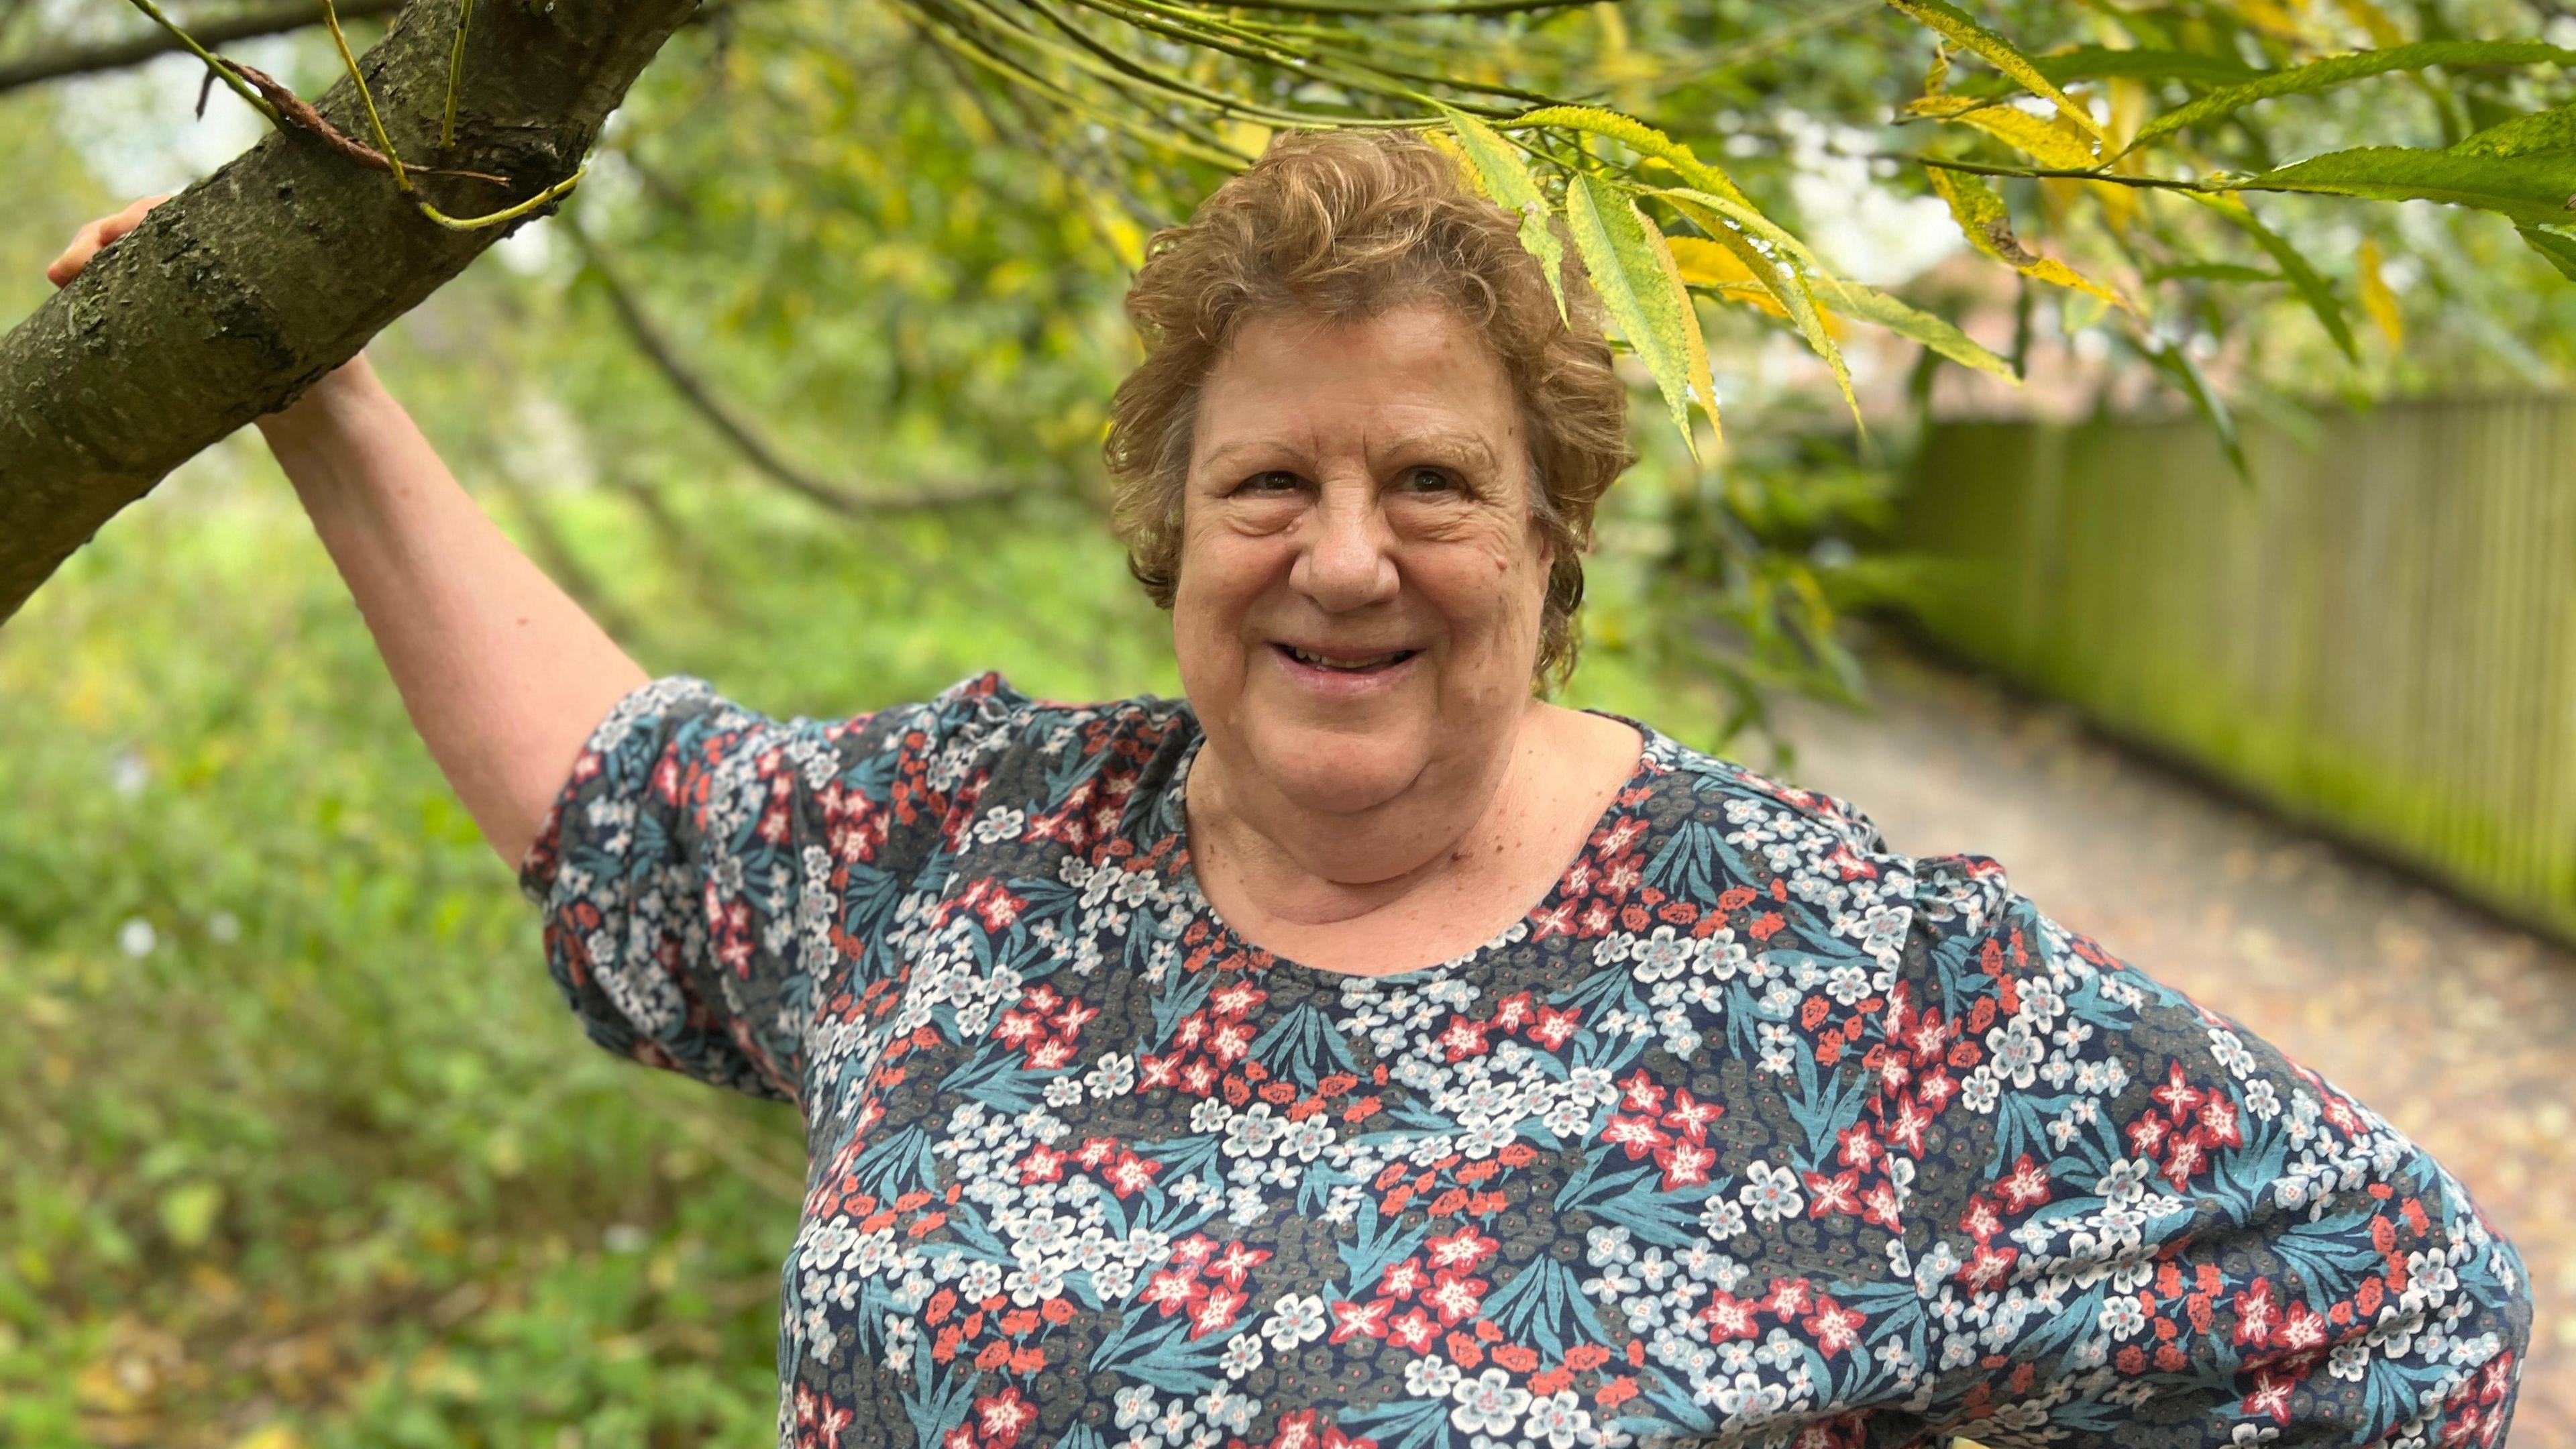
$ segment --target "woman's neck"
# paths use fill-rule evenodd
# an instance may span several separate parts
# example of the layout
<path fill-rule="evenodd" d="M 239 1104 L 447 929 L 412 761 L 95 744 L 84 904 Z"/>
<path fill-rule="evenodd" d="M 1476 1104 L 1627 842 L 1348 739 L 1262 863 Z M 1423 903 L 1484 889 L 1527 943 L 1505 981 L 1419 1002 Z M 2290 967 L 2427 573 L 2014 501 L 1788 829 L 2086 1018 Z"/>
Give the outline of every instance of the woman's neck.
<path fill-rule="evenodd" d="M 1498 888 L 1507 895 L 1534 871 L 1543 883 L 1578 849 L 1610 793 L 1633 771 L 1635 732 L 1621 723 L 1532 701 L 1511 728 L 1503 747 L 1446 767 L 1436 763 L 1393 797 L 1359 814 L 1307 810 L 1205 746 L 1192 766 L 1185 803 L 1193 868 L 1210 899 L 1243 935 L 1329 931 L 1363 922 L 1442 915 L 1460 908 L 1476 915 Z"/>

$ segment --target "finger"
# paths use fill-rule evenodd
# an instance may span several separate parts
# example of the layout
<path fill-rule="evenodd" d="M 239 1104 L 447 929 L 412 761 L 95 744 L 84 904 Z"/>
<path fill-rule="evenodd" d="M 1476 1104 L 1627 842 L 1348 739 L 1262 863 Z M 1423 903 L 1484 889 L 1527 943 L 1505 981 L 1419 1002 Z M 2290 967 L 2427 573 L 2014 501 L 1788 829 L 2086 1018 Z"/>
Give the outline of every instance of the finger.
<path fill-rule="evenodd" d="M 83 270 L 99 248 L 102 222 L 94 221 L 81 227 L 67 247 L 46 269 L 47 279 L 58 288 L 67 284 Z"/>
<path fill-rule="evenodd" d="M 137 227 L 152 208 L 169 199 L 166 193 L 139 199 L 129 204 L 125 209 L 99 222 L 99 245 L 103 247 L 119 239 Z"/>
<path fill-rule="evenodd" d="M 58 288 L 67 284 L 84 270 L 99 250 L 132 231 L 153 207 L 170 198 L 166 193 L 139 199 L 112 216 L 95 220 L 83 226 L 63 252 L 45 269 L 48 280 Z"/>

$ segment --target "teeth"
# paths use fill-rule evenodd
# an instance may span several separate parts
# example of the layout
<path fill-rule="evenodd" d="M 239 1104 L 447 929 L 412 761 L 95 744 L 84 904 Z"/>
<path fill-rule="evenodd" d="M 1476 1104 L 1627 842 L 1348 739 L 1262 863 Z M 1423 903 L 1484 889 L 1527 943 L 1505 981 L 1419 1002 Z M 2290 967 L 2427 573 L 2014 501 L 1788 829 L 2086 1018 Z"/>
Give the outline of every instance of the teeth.
<path fill-rule="evenodd" d="M 1353 662 L 1333 661 L 1292 646 L 1289 651 L 1296 660 L 1312 666 L 1349 672 L 1357 672 L 1384 666 L 1396 662 L 1410 653 L 1410 651 L 1398 651 Z"/>

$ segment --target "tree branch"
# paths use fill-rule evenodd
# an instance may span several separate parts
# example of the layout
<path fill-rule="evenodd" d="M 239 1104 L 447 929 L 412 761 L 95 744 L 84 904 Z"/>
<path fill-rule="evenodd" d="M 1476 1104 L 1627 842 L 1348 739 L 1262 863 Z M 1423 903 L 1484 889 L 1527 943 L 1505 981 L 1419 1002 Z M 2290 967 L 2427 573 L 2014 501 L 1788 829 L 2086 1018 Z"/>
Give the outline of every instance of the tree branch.
<path fill-rule="evenodd" d="M 302 133 L 275 133 L 160 208 L 0 340 L 0 620 L 108 519 L 205 446 L 293 399 L 458 272 L 511 228 L 454 232 L 428 221 L 390 181 Z M 512 178 L 509 198 L 533 196 L 574 171 L 636 76 L 693 8 L 695 0 L 573 0 L 481 7 L 468 36 L 456 147 L 442 155 L 436 143 L 457 13 L 456 0 L 411 0 L 361 63 L 402 152 Z M 425 178 L 418 188 L 480 213 L 494 204 L 488 184 Z M 344 133 L 358 123 L 355 87 L 344 81 L 318 107 Z"/>
<path fill-rule="evenodd" d="M 812 473 L 791 462 L 697 373 L 644 311 L 592 239 L 568 217 L 561 223 L 597 280 L 627 336 L 678 395 L 759 472 L 794 493 L 846 517 L 873 517 L 984 505 L 1016 499 L 1037 491 L 1028 485 L 1009 483 L 963 486 L 916 494 L 876 494 L 856 491 Z"/>
<path fill-rule="evenodd" d="M 0 92 L 67 77 L 133 66 L 184 49 L 178 40 L 165 32 L 156 31 L 130 40 L 88 47 L 52 47 L 0 65 Z M 324 15 L 318 0 L 299 0 L 295 3 L 267 5 L 229 17 L 190 25 L 190 34 L 209 49 L 237 41 L 285 33 L 320 24 Z M 343 20 L 388 15 L 399 9 L 404 0 L 347 0 L 336 7 Z"/>

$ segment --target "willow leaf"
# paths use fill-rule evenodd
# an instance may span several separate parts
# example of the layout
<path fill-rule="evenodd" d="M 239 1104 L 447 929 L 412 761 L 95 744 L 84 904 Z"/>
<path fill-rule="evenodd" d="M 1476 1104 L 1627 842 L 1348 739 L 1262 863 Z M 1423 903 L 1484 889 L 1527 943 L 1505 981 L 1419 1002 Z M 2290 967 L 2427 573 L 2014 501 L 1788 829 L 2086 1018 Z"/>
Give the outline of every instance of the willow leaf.
<path fill-rule="evenodd" d="M 2182 392 L 2209 427 L 2241 480 L 2251 485 L 2253 477 L 2236 423 L 2229 408 L 2182 344 L 2170 344 L 2144 349 L 2144 356 Z"/>
<path fill-rule="evenodd" d="M 2576 151 L 2576 103 L 2546 111 L 2520 116 L 2475 133 L 2449 149 L 2453 154 L 2499 158 Z"/>
<path fill-rule="evenodd" d="M 1568 184 L 1566 215 L 1575 246 L 1606 312 L 1658 384 L 1670 415 L 1695 459 L 1697 452 L 1688 410 L 1697 381 L 1690 374 L 1691 347 L 1686 332 L 1697 324 L 1676 272 L 1649 238 L 1651 224 L 1616 184 L 1591 175 L 1576 175 Z M 1714 399 L 1703 392 L 1698 399 L 1714 418 Z"/>
<path fill-rule="evenodd" d="M 2526 226 L 2517 228 L 2522 239 L 2570 281 L 2576 281 L 2576 239 L 2537 227 Z"/>
<path fill-rule="evenodd" d="M 2210 93 L 2160 117 L 2143 127 L 2128 149 L 2134 150 L 2186 128 L 2221 119 L 2251 104 L 2279 96 L 2312 92 L 2368 77 L 2431 66 L 2562 64 L 2576 60 L 2576 52 L 2537 41 L 2426 41 L 2384 49 L 2355 52 L 2272 73 Z"/>
<path fill-rule="evenodd" d="M 1705 192 L 1682 188 L 1659 188 L 1651 193 L 1675 206 L 1705 228 L 1712 225 L 1700 212 L 1722 218 L 1736 230 L 1764 243 L 1808 271 L 1820 273 L 1829 270 L 1806 244 L 1748 203 Z M 1717 230 L 1711 230 L 1711 236 L 1721 236 Z"/>
<path fill-rule="evenodd" d="M 2240 199 L 2188 193 L 2247 232 L 2274 260 L 2281 271 L 2347 358 L 2358 363 L 2358 349 L 2341 301 L 2325 278 L 2287 241 L 2263 223 Z"/>
<path fill-rule="evenodd" d="M 1824 306 L 1845 316 L 1878 325 L 1955 362 L 2012 381 L 2021 381 L 2007 359 L 1978 343 L 1948 320 L 1914 307 L 1888 293 L 1850 280 L 1819 274 L 1811 279 L 1816 296 Z"/>
<path fill-rule="evenodd" d="M 1685 284 L 1706 289 L 1733 301 L 1741 302 L 1780 320 L 1788 320 L 1788 312 L 1736 253 L 1718 242 L 1703 237 L 1671 236 L 1666 241 Z"/>
<path fill-rule="evenodd" d="M 2576 200 L 2576 153 L 2503 158 L 2399 147 L 2367 147 L 2329 153 L 2251 177 L 2239 183 L 2244 189 L 2334 194 L 2381 200 L 2429 200 L 2501 213 L 2524 225 L 2562 224 L 2570 221 L 2571 200 Z"/>
<path fill-rule="evenodd" d="M 1564 259 L 1563 243 L 1550 223 L 1550 212 L 1545 199 L 1510 143 L 1477 118 L 1443 107 L 1443 111 L 1482 186 L 1493 200 L 1520 218 L 1518 237 L 1524 248 L 1541 263 L 1562 320 L 1568 316 L 1562 274 Z"/>
<path fill-rule="evenodd" d="M 2282 282 L 2288 279 L 2280 273 L 2235 263 L 2184 262 L 2147 267 L 2142 274 L 2147 281 L 2186 279 L 2238 283 L 2263 283 Z"/>
<path fill-rule="evenodd" d="M 2172 79 L 2207 85 L 2234 85 L 2260 74 L 2235 56 L 2154 48 L 2120 49 L 2089 45 L 2034 58 L 2033 65 L 2052 81 L 2061 85 L 2071 80 L 2123 78 L 2142 80 Z"/>
<path fill-rule="evenodd" d="M 1702 328 L 1667 238 L 1643 212 L 1635 212 L 1644 224 L 1646 238 L 1668 285 L 1670 294 L 1680 300 L 1683 324 L 1682 335 L 1685 346 L 1685 375 L 1693 396 L 1700 400 L 1713 425 L 1718 423 L 1713 374 Z"/>
<path fill-rule="evenodd" d="M 1856 422 L 1864 428 L 1846 361 L 1819 309 L 1806 273 L 1797 262 L 1815 265 L 1813 254 L 1773 223 L 1759 222 L 1779 254 L 1766 253 L 1744 229 L 1729 222 L 1740 215 L 1759 219 L 1759 213 L 1705 193 L 1681 189 L 1665 189 L 1653 193 L 1705 230 L 1718 244 L 1734 254 L 1752 278 L 1763 285 L 1815 354 L 1828 365 Z"/>
<path fill-rule="evenodd" d="M 1551 127 L 1598 135 L 1616 140 L 1645 155 L 1660 159 L 1684 177 L 1689 186 L 1723 196 L 1748 207 L 1751 202 L 1724 171 L 1703 161 L 1688 148 L 1657 129 L 1618 113 L 1581 106 L 1550 106 L 1527 112 L 1505 123 L 1510 128 Z"/>
<path fill-rule="evenodd" d="M 2383 272 L 2384 256 L 2376 240 L 2366 237 L 2357 249 L 2356 272 L 2359 296 L 2363 308 L 2393 348 L 2403 346 L 2404 328 L 2402 307 Z"/>
<path fill-rule="evenodd" d="M 1926 167 L 1932 189 L 1945 200 L 1964 235 L 1974 247 L 2034 279 L 2093 295 L 2132 312 L 2137 310 L 2125 297 L 2082 276 L 2064 263 L 2026 249 L 2012 229 L 2009 212 L 2002 199 L 1982 177 L 1939 167 Z"/>
<path fill-rule="evenodd" d="M 1886 0 L 1891 7 L 1934 32 L 1949 44 L 1972 52 L 2034 94 L 2050 101 L 2070 122 L 2098 143 L 2101 134 L 2092 114 L 2065 94 L 2037 65 L 2010 42 L 1946 0 Z"/>
<path fill-rule="evenodd" d="M 1926 95 L 1906 105 L 1904 114 L 1970 126 L 1993 136 L 2051 168 L 2082 169 L 2100 164 L 2093 139 L 2065 123 L 2064 116 L 2042 117 L 2011 105 L 1962 95 Z"/>

